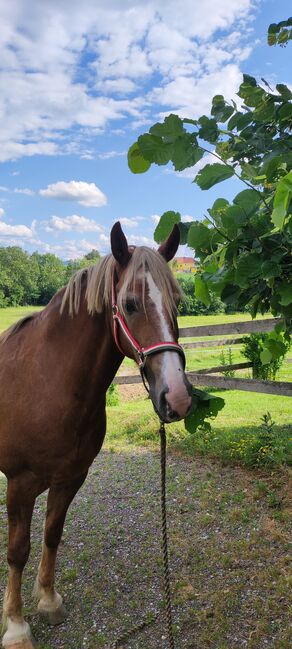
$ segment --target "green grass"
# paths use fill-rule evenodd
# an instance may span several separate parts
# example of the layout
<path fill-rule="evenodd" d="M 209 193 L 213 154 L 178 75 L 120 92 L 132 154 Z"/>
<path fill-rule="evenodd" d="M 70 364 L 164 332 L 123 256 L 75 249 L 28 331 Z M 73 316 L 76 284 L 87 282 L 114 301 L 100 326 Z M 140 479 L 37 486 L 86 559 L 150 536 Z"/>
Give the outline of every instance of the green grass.
<path fill-rule="evenodd" d="M 28 306 L 23 307 L 8 307 L 4 309 L 0 309 L 0 333 L 6 329 L 19 319 L 25 316 L 30 314 L 35 311 L 41 310 L 44 307 Z"/>
<path fill-rule="evenodd" d="M 291 455 L 291 401 L 286 397 L 236 391 L 221 391 L 217 393 L 224 396 L 225 406 L 212 425 L 211 433 L 200 431 L 193 435 L 186 434 L 183 423 L 167 426 L 170 446 L 190 454 L 198 453 L 219 458 L 225 462 L 236 462 L 249 466 L 265 466 L 284 463 Z M 133 401 L 120 403 L 118 407 L 108 407 L 108 424 L 107 447 L 114 447 L 132 443 L 157 445 L 158 441 L 157 433 L 158 421 L 149 400 L 139 399 Z M 222 347 L 186 350 L 187 369 L 192 370 L 220 365 Z M 179 327 L 206 324 L 215 324 L 251 319 L 248 314 L 221 314 L 212 316 L 179 317 Z M 0 310 L 0 332 L 17 320 L 39 307 L 19 307 Z M 267 412 L 271 413 L 272 418 L 275 422 L 273 439 L 268 444 L 263 442 L 261 417 Z M 278 375 L 278 380 L 292 381 L 292 363 L 287 362 L 292 354 L 291 349 Z M 242 362 L 246 360 L 241 354 L 241 346 L 231 347 L 233 363 Z M 135 367 L 133 360 L 125 359 L 122 367 Z M 250 376 L 250 370 L 244 370 L 236 373 L 236 376 Z M 227 347 L 223 348 L 227 353 Z"/>
<path fill-rule="evenodd" d="M 198 430 L 192 435 L 186 432 L 182 422 L 167 425 L 168 444 L 170 448 L 191 455 L 199 454 L 219 459 L 225 463 L 229 462 L 244 465 L 250 467 L 269 467 L 292 462 L 292 450 L 291 403 L 288 397 L 234 391 L 212 392 L 225 398 L 225 406 L 212 423 L 211 431 Z M 159 442 L 158 430 L 159 424 L 158 419 L 153 410 L 151 402 L 147 399 L 141 399 L 133 401 L 121 403 L 117 406 L 108 408 L 108 430 L 106 440 L 106 446 L 113 450 L 124 445 L 135 444 L 157 447 Z M 263 430 L 261 417 L 269 411 L 275 424 L 272 437 L 267 442 Z"/>

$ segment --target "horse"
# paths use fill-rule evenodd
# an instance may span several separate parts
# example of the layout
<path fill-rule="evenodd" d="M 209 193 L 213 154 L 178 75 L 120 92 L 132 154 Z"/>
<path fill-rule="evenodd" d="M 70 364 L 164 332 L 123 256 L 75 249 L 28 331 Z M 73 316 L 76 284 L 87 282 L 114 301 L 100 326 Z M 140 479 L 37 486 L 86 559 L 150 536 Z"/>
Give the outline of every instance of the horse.
<path fill-rule="evenodd" d="M 42 552 L 34 589 L 38 610 L 51 625 L 61 623 L 66 616 L 62 598 L 55 588 L 55 562 L 68 507 L 87 476 L 88 470 L 102 446 L 106 430 L 106 393 L 124 357 L 128 356 L 136 361 L 147 384 L 155 411 L 164 423 L 185 418 L 191 407 L 191 387 L 184 372 L 184 354 L 179 344 L 176 315 L 180 289 L 167 264 L 175 255 L 179 242 L 179 229 L 176 225 L 167 240 L 156 251 L 146 247 L 130 247 L 118 221 L 111 230 L 111 253 L 93 266 L 78 271 L 64 288 L 57 292 L 43 310 L 23 318 L 0 336 L 0 469 L 7 478 L 8 554 L 8 578 L 3 607 L 3 629 L 2 646 L 11 649 L 34 649 L 30 628 L 23 615 L 21 595 L 22 574 L 30 553 L 30 526 L 36 496 L 48 489 L 47 507 Z"/>

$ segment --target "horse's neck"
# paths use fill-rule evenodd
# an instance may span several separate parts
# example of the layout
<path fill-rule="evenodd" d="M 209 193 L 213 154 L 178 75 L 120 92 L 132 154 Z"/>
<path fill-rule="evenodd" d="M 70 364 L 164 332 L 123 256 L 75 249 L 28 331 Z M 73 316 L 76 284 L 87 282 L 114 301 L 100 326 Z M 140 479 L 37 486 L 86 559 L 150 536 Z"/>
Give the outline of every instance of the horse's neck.
<path fill-rule="evenodd" d="M 78 313 L 71 316 L 66 305 L 62 315 L 60 315 L 60 300 L 53 301 L 49 307 L 46 319 L 47 336 L 50 341 L 51 347 L 55 347 L 56 360 L 63 364 L 64 374 L 75 377 L 77 383 L 98 383 L 100 389 L 107 389 L 115 375 L 122 359 L 114 341 L 110 319 L 110 315 L 105 311 L 99 314 L 90 315 L 87 310 L 87 305 L 84 299 L 81 299 Z"/>

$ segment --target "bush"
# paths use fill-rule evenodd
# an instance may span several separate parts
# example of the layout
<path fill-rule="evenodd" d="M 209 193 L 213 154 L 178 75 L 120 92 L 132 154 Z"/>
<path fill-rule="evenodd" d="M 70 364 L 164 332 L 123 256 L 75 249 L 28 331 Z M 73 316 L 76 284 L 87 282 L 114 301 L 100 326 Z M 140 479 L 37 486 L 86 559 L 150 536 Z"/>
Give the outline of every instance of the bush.
<path fill-rule="evenodd" d="M 275 380 L 276 375 L 282 364 L 285 356 L 289 349 L 290 343 L 284 340 L 282 341 L 283 347 L 283 354 L 277 358 L 271 359 L 268 363 L 262 364 L 261 355 L 263 352 L 267 342 L 270 338 L 270 334 L 266 333 L 254 333 L 244 338 L 243 343 L 242 355 L 252 362 L 252 377 L 256 379 L 269 380 Z"/>
<path fill-rule="evenodd" d="M 119 399 L 118 386 L 112 383 L 109 388 L 107 392 L 106 399 L 106 405 L 109 406 L 115 406 L 119 405 Z"/>
<path fill-rule="evenodd" d="M 211 314 L 224 313 L 225 307 L 221 300 L 213 293 L 211 296 L 211 302 L 209 306 L 204 305 L 203 303 L 195 297 L 195 276 L 194 274 L 181 273 L 176 275 L 177 280 L 183 292 L 183 297 L 178 308 L 179 315 L 188 315 Z M 196 276 L 198 276 L 197 272 Z"/>

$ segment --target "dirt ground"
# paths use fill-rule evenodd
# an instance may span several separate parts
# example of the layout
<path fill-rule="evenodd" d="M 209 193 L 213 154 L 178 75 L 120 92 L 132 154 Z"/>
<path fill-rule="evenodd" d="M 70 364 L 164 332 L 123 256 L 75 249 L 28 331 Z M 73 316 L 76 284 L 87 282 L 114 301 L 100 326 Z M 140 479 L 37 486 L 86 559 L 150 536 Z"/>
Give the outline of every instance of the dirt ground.
<path fill-rule="evenodd" d="M 169 454 L 167 466 L 168 517 L 171 573 L 176 649 L 238 649 L 244 647 L 251 649 L 289 649 L 292 645 L 292 635 L 289 629 L 289 605 L 291 601 L 291 573 L 289 569 L 289 523 L 291 516 L 288 500 L 287 473 L 269 476 L 215 463 Z M 59 627 L 49 628 L 37 615 L 31 594 L 40 555 L 45 496 L 39 497 L 33 518 L 31 558 L 25 572 L 24 587 L 25 613 L 40 649 L 110 649 L 122 630 L 136 624 L 145 614 L 150 616 L 163 607 L 162 568 L 160 545 L 160 502 L 159 453 L 132 447 L 124 450 L 102 451 L 94 463 L 85 484 L 78 494 L 68 515 L 58 559 L 57 586 L 63 596 L 68 613 L 68 620 Z M 124 645 L 124 649 L 168 649 L 163 611 L 159 619 Z M 2 526 L 0 532 L 0 597 L 4 594 L 6 575 L 6 528 Z M 1 521 L 5 518 L 4 481 L 0 480 Z"/>

